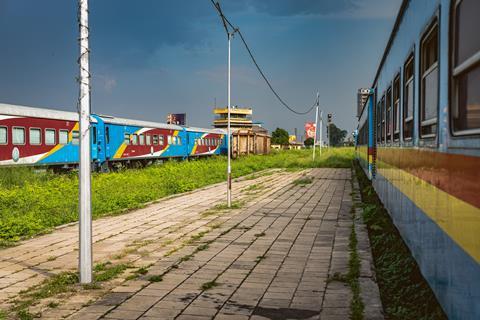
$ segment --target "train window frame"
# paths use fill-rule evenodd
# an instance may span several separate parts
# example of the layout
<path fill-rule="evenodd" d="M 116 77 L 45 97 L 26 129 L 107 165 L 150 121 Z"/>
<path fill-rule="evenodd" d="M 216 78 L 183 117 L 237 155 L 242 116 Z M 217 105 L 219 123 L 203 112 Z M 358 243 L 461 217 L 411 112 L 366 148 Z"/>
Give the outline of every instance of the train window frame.
<path fill-rule="evenodd" d="M 72 130 L 72 145 L 79 145 L 80 143 L 80 134 L 79 130 Z"/>
<path fill-rule="evenodd" d="M 163 145 L 162 146 L 165 144 L 165 140 L 164 135 L 159 135 L 159 145 Z"/>
<path fill-rule="evenodd" d="M 134 146 L 138 145 L 139 139 L 137 134 L 132 134 L 131 137 L 131 145 L 135 145 Z"/>
<path fill-rule="evenodd" d="M 46 128 L 44 132 L 45 136 L 45 145 L 52 146 L 57 144 L 57 134 L 56 129 L 52 128 Z M 49 132 L 53 132 L 54 143 L 49 142 L 47 138 L 47 133 Z"/>
<path fill-rule="evenodd" d="M 376 128 L 376 144 L 382 143 L 381 142 L 381 112 L 380 114 L 381 106 L 381 99 L 377 101 L 376 108 L 376 113 L 375 111 L 376 117 L 376 124 L 375 122 Z"/>
<path fill-rule="evenodd" d="M 400 140 L 401 122 L 401 72 L 398 72 L 395 76 L 393 81 L 392 88 L 392 99 L 393 117 L 394 115 L 393 124 L 393 141 L 396 142 Z"/>
<path fill-rule="evenodd" d="M 153 136 L 152 134 L 152 145 L 156 146 L 157 145 L 159 144 L 159 139 L 158 135 L 154 134 Z"/>
<path fill-rule="evenodd" d="M 110 139 L 109 126 L 105 126 L 105 140 L 106 144 L 109 144 L 110 143 Z"/>
<path fill-rule="evenodd" d="M 12 145 L 25 145 L 26 143 L 26 136 L 25 127 L 15 126 L 13 127 L 12 128 Z M 15 129 L 19 129 L 23 131 L 23 143 L 21 143 L 15 142 L 15 136 L 14 131 Z"/>
<path fill-rule="evenodd" d="M 177 139 L 178 145 L 182 145 L 182 138 L 179 136 L 177 136 Z"/>
<path fill-rule="evenodd" d="M 472 72 L 480 71 L 480 49 L 461 62 L 457 64 L 458 48 L 459 44 L 457 35 L 458 31 L 458 22 L 459 20 L 457 14 L 458 7 L 462 4 L 463 0 L 451 1 L 450 18 L 450 23 L 449 28 L 451 37 L 449 45 L 451 54 L 449 61 L 449 124 L 451 136 L 455 138 L 457 137 L 461 138 L 467 136 L 480 135 L 480 127 L 469 129 L 462 129 L 456 130 L 455 125 L 456 115 L 460 112 L 459 107 L 458 87 L 462 76 L 467 75 Z"/>
<path fill-rule="evenodd" d="M 29 144 L 34 146 L 38 146 L 42 145 L 42 129 L 37 127 L 30 127 L 29 130 Z M 32 143 L 32 138 L 31 133 L 33 129 L 39 133 L 39 142 L 37 143 Z"/>
<path fill-rule="evenodd" d="M 146 134 L 145 137 L 145 142 L 147 146 L 151 146 L 152 144 L 152 140 L 151 140 L 152 138 L 150 134 Z"/>
<path fill-rule="evenodd" d="M 143 134 L 139 134 L 138 137 L 138 144 L 142 146 L 145 145 L 145 135 Z"/>
<path fill-rule="evenodd" d="M 169 135 L 167 137 L 167 144 L 170 145 L 172 144 L 172 137 L 173 136 Z"/>
<path fill-rule="evenodd" d="M 402 88 L 402 133 L 402 137 L 404 141 L 411 141 L 414 135 L 415 119 L 415 56 L 415 49 L 412 50 L 405 61 L 402 74 L 403 75 Z M 408 112 L 408 101 L 411 99 L 405 99 L 408 92 L 407 86 L 411 84 L 412 88 L 412 99 L 411 97 L 412 104 L 411 115 L 406 117 L 407 112 L 405 112 L 406 108 Z M 412 64 L 412 73 L 411 77 L 407 78 L 406 76 L 407 70 L 407 65 Z M 405 129 L 407 123 L 411 123 L 411 131 L 408 137 L 405 135 L 406 131 Z"/>
<path fill-rule="evenodd" d="M 428 24 L 421 37 L 419 55 L 420 60 L 419 64 L 420 68 L 419 81 L 419 118 L 418 127 L 419 133 L 418 135 L 420 139 L 433 139 L 437 137 L 439 121 L 440 89 L 440 26 L 438 16 L 436 13 L 435 15 Z M 436 90 L 433 91 L 436 97 L 436 103 L 435 110 L 436 116 L 433 118 L 424 120 L 425 104 L 426 95 L 424 91 L 426 87 L 424 83 L 429 75 L 430 76 L 433 72 L 437 72 L 437 83 Z M 430 40 L 433 32 L 436 32 L 436 50 L 436 61 L 424 70 L 424 64 L 426 59 L 424 46 L 426 42 Z M 423 134 L 423 128 L 427 128 L 435 126 L 435 129 L 430 133 Z"/>
<path fill-rule="evenodd" d="M 386 101 L 385 96 L 386 98 L 386 92 L 384 92 L 380 101 L 381 101 L 380 106 L 380 113 L 381 117 L 380 122 L 381 126 L 381 144 L 385 144 L 386 142 Z"/>
<path fill-rule="evenodd" d="M 68 143 L 68 139 L 69 131 L 64 129 L 60 129 L 58 135 L 58 143 L 62 145 L 67 145 Z M 64 144 L 62 141 L 62 133 L 65 134 L 66 134 L 66 140 Z"/>
<path fill-rule="evenodd" d="M 393 106 L 392 85 L 389 85 L 385 95 L 385 120 L 386 128 L 385 126 L 386 132 L 386 143 L 389 143 L 393 141 L 393 131 L 392 112 Z"/>
<path fill-rule="evenodd" d="M 128 146 L 129 145 L 131 144 L 131 135 L 128 133 L 124 133 L 124 139 L 123 143 Z"/>
<path fill-rule="evenodd" d="M 3 129 L 5 129 L 5 142 L 0 141 L 0 145 L 8 145 L 9 137 L 8 131 L 8 127 L 6 126 L 0 126 L 0 130 Z"/>

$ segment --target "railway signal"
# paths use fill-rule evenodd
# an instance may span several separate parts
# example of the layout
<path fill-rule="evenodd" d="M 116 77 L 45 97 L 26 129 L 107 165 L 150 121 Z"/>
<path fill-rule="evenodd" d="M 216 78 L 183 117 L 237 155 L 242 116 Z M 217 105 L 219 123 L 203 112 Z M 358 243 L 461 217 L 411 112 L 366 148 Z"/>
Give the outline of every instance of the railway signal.
<path fill-rule="evenodd" d="M 80 56 L 79 60 L 80 68 L 79 86 L 80 84 L 79 101 L 79 116 L 80 148 L 79 175 L 79 273 L 80 283 L 87 284 L 92 282 L 92 227 L 91 204 L 91 175 L 90 122 L 90 84 L 89 61 L 89 44 L 88 13 L 88 0 L 79 0 L 79 29 L 80 35 L 79 39 L 80 51 Z"/>

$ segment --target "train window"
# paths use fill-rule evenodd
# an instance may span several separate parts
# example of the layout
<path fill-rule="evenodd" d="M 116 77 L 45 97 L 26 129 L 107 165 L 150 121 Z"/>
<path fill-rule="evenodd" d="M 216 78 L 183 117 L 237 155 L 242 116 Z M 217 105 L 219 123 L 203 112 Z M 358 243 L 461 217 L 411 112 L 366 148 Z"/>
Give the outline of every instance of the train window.
<path fill-rule="evenodd" d="M 96 127 L 92 127 L 91 129 L 92 133 L 92 143 L 95 144 L 97 143 L 97 131 Z"/>
<path fill-rule="evenodd" d="M 68 144 L 68 134 L 69 134 L 68 130 L 60 130 L 59 133 L 59 144 L 65 145 Z"/>
<path fill-rule="evenodd" d="M 177 141 L 178 145 L 182 145 L 182 141 L 181 137 L 177 137 Z"/>
<path fill-rule="evenodd" d="M 167 137 L 167 144 L 170 145 L 172 144 L 172 137 L 173 136 L 169 135 Z"/>
<path fill-rule="evenodd" d="M 148 135 L 147 133 L 146 138 L 146 145 L 151 145 L 151 135 Z"/>
<path fill-rule="evenodd" d="M 454 32 L 454 52 L 453 73 L 452 125 L 454 133 L 461 133 L 465 134 L 478 133 L 480 128 L 480 37 L 477 36 L 477 31 L 480 27 L 480 19 L 478 19 L 478 13 L 480 10 L 480 1 L 476 0 L 463 0 L 456 3 L 453 16 L 454 22 L 453 26 Z"/>
<path fill-rule="evenodd" d="M 41 129 L 37 128 L 30 128 L 29 131 L 29 141 L 30 145 L 40 145 L 41 143 Z"/>
<path fill-rule="evenodd" d="M 109 128 L 107 125 L 105 128 L 105 138 L 106 144 L 109 144 L 110 137 L 109 132 Z"/>
<path fill-rule="evenodd" d="M 12 142 L 16 145 L 24 145 L 25 143 L 25 128 L 19 127 L 13 127 Z"/>
<path fill-rule="evenodd" d="M 126 145 L 130 145 L 130 134 L 128 133 L 124 133 L 124 144 Z"/>
<path fill-rule="evenodd" d="M 2 127 L 4 126 L 0 127 L 0 144 L 7 144 L 8 142 L 8 131 L 7 127 Z"/>
<path fill-rule="evenodd" d="M 78 130 L 73 130 L 72 133 L 72 144 L 75 145 L 79 145 L 79 141 L 80 135 Z"/>
<path fill-rule="evenodd" d="M 164 145 L 164 137 L 165 136 L 161 135 L 159 137 L 159 143 L 160 145 Z"/>
<path fill-rule="evenodd" d="M 391 87 L 387 89 L 386 102 L 386 118 L 387 142 L 390 142 L 392 139 L 393 124 L 392 99 L 392 91 Z"/>
<path fill-rule="evenodd" d="M 158 135 L 153 135 L 153 145 L 158 145 L 159 139 L 158 140 Z"/>
<path fill-rule="evenodd" d="M 413 124 L 414 114 L 413 110 L 414 106 L 414 57 L 412 54 L 407 61 L 404 67 L 404 73 L 403 96 L 403 135 L 404 139 L 411 139 L 413 134 Z"/>
<path fill-rule="evenodd" d="M 421 46 L 421 105 L 420 116 L 421 121 L 420 125 L 421 129 L 420 131 L 422 137 L 430 137 L 435 135 L 437 125 L 438 93 L 438 26 L 436 21 L 423 38 Z"/>
<path fill-rule="evenodd" d="M 400 75 L 397 75 L 394 80 L 393 89 L 393 118 L 394 116 L 393 123 L 393 136 L 395 141 L 399 140 L 400 124 Z"/>
<path fill-rule="evenodd" d="M 381 129 L 381 114 L 380 112 L 381 108 L 381 104 L 380 100 L 377 104 L 376 109 L 376 127 L 377 125 L 376 132 L 376 141 L 379 142 L 381 141 L 381 133 L 380 135 Z"/>
<path fill-rule="evenodd" d="M 384 143 L 385 141 L 386 126 L 385 125 L 385 94 L 384 94 L 381 100 L 380 112 L 381 120 L 381 134 L 380 132 L 381 138 L 381 142 Z"/>
<path fill-rule="evenodd" d="M 48 145 L 55 145 L 56 143 L 56 133 L 55 129 L 46 129 L 45 132 L 45 144 Z"/>
<path fill-rule="evenodd" d="M 137 137 L 139 137 L 139 145 L 145 145 L 145 135 L 143 134 L 141 134 Z"/>
<path fill-rule="evenodd" d="M 138 145 L 138 135 L 134 134 L 132 134 L 131 137 L 131 144 L 134 145 Z"/>

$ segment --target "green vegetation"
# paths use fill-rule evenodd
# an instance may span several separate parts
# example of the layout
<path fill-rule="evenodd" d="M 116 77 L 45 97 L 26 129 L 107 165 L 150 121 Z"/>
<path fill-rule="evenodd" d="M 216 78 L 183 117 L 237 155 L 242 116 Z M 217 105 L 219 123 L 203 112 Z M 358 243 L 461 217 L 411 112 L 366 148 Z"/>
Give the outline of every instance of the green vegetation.
<path fill-rule="evenodd" d="M 56 226 L 76 221 L 78 217 L 78 173 L 54 174 L 47 171 L 39 172 L 31 168 L 2 168 L 0 172 L 0 245 L 8 245 L 25 238 L 51 231 Z M 130 169 L 109 173 L 92 175 L 92 206 L 93 218 L 124 213 L 125 211 L 142 207 L 146 203 L 171 195 L 188 191 L 225 180 L 226 162 L 224 157 L 215 157 L 207 159 L 194 161 L 170 162 L 141 169 Z M 236 159 L 232 164 L 232 172 L 234 178 L 271 168 L 284 168 L 291 170 L 314 167 L 350 167 L 354 152 L 352 148 L 332 148 L 328 150 L 324 149 L 322 156 L 317 156 L 316 161 L 312 163 L 311 150 L 298 150 L 274 152 L 269 155 L 255 155 Z M 261 174 L 251 175 L 256 178 Z"/>
<path fill-rule="evenodd" d="M 416 319 L 429 320 L 446 318 L 432 291 L 421 274 L 419 268 L 387 212 L 381 203 L 369 181 L 357 163 L 355 167 L 361 188 L 363 207 L 363 217 L 368 229 L 376 270 L 376 274 L 386 318 L 391 319 Z"/>
<path fill-rule="evenodd" d="M 347 276 L 348 282 L 352 290 L 353 295 L 350 308 L 351 310 L 351 319 L 356 320 L 362 320 L 363 318 L 364 305 L 362 300 L 360 296 L 360 287 L 358 279 L 360 275 L 360 260 L 358 255 L 357 246 L 358 240 L 357 242 L 355 227 L 355 215 L 353 212 L 353 220 L 349 242 L 349 248 L 350 252 L 349 261 L 349 271 Z"/>
<path fill-rule="evenodd" d="M 213 280 L 202 284 L 201 289 L 205 291 L 213 288 L 219 285 L 216 281 L 217 280 Z"/>
<path fill-rule="evenodd" d="M 295 185 L 304 186 L 313 182 L 313 178 L 311 177 L 302 177 L 297 179 L 292 182 Z"/>
<path fill-rule="evenodd" d="M 163 280 L 163 277 L 160 275 L 153 275 L 151 276 L 147 279 L 151 282 L 159 282 Z"/>
<path fill-rule="evenodd" d="M 258 233 L 253 236 L 257 237 L 262 237 L 266 235 L 266 233 L 264 232 L 260 232 L 262 233 Z"/>
<path fill-rule="evenodd" d="M 284 129 L 280 128 L 276 128 L 272 133 L 271 142 L 271 144 L 286 145 L 290 144 L 289 143 L 289 132 Z"/>

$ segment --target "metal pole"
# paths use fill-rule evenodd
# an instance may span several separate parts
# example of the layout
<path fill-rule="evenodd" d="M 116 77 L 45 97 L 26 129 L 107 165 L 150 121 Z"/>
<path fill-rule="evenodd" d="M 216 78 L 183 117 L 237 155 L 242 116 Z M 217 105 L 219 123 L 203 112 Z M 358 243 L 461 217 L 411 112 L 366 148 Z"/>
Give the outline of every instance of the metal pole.
<path fill-rule="evenodd" d="M 317 102 L 316 107 L 315 124 L 315 133 L 314 137 L 313 152 L 313 162 L 315 159 L 315 149 L 317 141 L 317 133 L 318 117 L 319 99 L 319 94 L 317 91 Z"/>
<path fill-rule="evenodd" d="M 228 104 L 227 108 L 228 108 L 227 130 L 228 142 L 227 146 L 228 154 L 227 159 L 228 157 L 227 170 L 227 205 L 229 209 L 231 206 L 231 134 L 230 119 L 231 97 L 231 38 L 233 34 L 228 33 Z"/>
<path fill-rule="evenodd" d="M 322 147 L 323 141 L 322 137 L 323 123 L 323 111 L 321 111 L 320 114 L 320 147 L 319 145 L 320 153 L 320 157 L 322 154 Z"/>
<path fill-rule="evenodd" d="M 79 41 L 80 47 L 80 76 L 79 81 L 80 85 L 79 100 L 79 120 L 80 144 L 79 197 L 79 265 L 80 283 L 86 284 L 92 282 L 92 230 L 91 207 L 91 174 L 90 125 L 90 84 L 89 61 L 89 43 L 88 39 L 89 35 L 88 22 L 88 0 L 79 0 L 79 25 L 80 37 Z"/>

